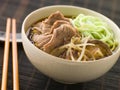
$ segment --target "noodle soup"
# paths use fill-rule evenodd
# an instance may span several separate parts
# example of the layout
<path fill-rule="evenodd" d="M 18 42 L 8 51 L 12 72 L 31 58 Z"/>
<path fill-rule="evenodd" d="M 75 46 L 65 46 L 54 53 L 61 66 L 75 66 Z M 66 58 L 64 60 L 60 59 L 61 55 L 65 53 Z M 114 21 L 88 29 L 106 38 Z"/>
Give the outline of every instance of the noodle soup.
<path fill-rule="evenodd" d="M 66 17 L 59 11 L 55 11 L 57 12 L 52 13 L 46 18 L 42 19 L 35 23 L 29 28 L 27 33 L 30 40 L 34 45 L 45 52 L 46 52 L 52 55 L 69 60 L 76 61 L 87 61 L 96 60 L 112 55 L 112 53 L 115 49 L 117 46 L 117 42 L 111 29 L 107 24 L 107 23 L 103 21 L 97 17 L 92 16 L 88 15 L 80 14 L 76 17 L 72 18 L 73 17 Z"/>
<path fill-rule="evenodd" d="M 120 53 L 120 30 L 118 26 L 111 20 L 103 15 L 94 11 L 84 8 L 80 7 L 65 5 L 55 5 L 53 6 L 49 6 L 41 8 L 32 12 L 27 16 L 23 22 L 22 27 L 22 42 L 24 50 L 27 56 L 30 61 L 40 72 L 53 79 L 60 82 L 65 83 L 78 83 L 93 80 L 101 76 L 110 70 L 118 60 Z M 102 20 L 109 25 L 110 30 L 109 34 L 101 33 L 101 29 L 99 35 L 97 31 L 96 33 L 90 32 L 94 29 L 92 26 L 90 30 L 90 31 L 86 28 L 86 32 L 83 33 L 84 29 L 84 27 L 82 26 L 82 30 L 81 27 L 79 30 L 79 25 L 76 25 L 76 20 L 81 18 L 81 17 L 77 18 L 75 18 L 81 14 L 87 15 L 91 16 L 98 17 Z M 64 24 L 65 25 L 60 25 L 61 21 L 56 22 L 60 24 L 53 27 L 52 25 L 52 29 L 48 33 L 44 34 L 41 34 L 48 30 L 49 31 L 48 29 L 43 32 L 39 31 L 40 30 L 37 26 L 42 25 L 35 23 L 39 20 L 41 22 L 47 19 L 51 14 L 56 12 L 57 11 L 58 11 L 64 15 L 65 19 Z M 55 37 L 59 38 L 59 39 L 64 41 L 64 43 L 59 42 L 54 48 L 50 47 L 47 43 L 51 41 L 53 40 L 50 40 Z M 93 50 L 94 48 L 93 49 L 94 46 L 101 47 L 102 45 L 102 48 L 97 48 L 94 50 L 98 50 L 94 57 L 88 54 L 87 50 Z M 114 40 L 108 39 L 106 38 L 108 42 L 102 41 L 100 40 L 102 35 L 103 36 L 107 36 L 111 35 L 111 30 L 113 35 Z M 30 30 L 32 29 L 33 30 L 33 34 L 38 36 L 41 35 L 40 38 L 35 39 L 34 41 L 29 40 L 31 39 L 32 39 L 32 35 L 28 36 L 28 30 L 32 31 Z M 86 16 L 84 20 L 83 21 L 83 15 L 82 16 L 82 24 L 83 26 L 87 24 L 84 22 L 91 23 L 88 21 L 86 21 Z M 39 40 L 36 39 L 38 39 L 47 40 L 45 41 L 47 42 L 43 42 L 40 40 L 40 43 L 41 44 L 34 42 Z M 68 18 L 69 17 L 65 17 L 66 16 L 75 16 L 71 21 L 71 18 L 69 23 Z M 105 50 L 105 52 L 110 52 L 103 55 L 102 54 L 100 50 Z M 60 39 L 59 35 L 63 35 L 65 36 L 64 40 L 62 36 Z M 66 33 L 71 33 L 66 35 L 63 34 Z M 110 44 L 111 41 L 116 43 L 114 43 Z M 49 49 L 45 49 L 49 46 L 50 48 Z M 67 54 L 68 55 L 67 59 L 65 59 Z M 45 48 L 44 43 L 46 43 L 46 47 Z M 79 50 L 81 52 L 76 54 L 77 53 Z M 42 19 L 46 17 L 48 17 L 46 19 Z M 51 26 L 47 25 L 47 28 Z M 67 38 L 66 36 L 70 37 L 71 38 Z M 98 25 L 98 21 L 97 23 L 96 27 Z M 53 38 L 53 33 L 54 33 L 54 37 Z M 88 28 L 90 26 L 87 25 Z M 61 30 L 63 30 L 62 32 L 61 34 Z M 106 49 L 106 48 L 106 47 L 110 49 Z M 104 57 L 100 57 L 102 56 L 106 56 Z M 44 47 L 41 46 L 43 45 Z M 98 55 L 96 54 L 99 53 Z"/>

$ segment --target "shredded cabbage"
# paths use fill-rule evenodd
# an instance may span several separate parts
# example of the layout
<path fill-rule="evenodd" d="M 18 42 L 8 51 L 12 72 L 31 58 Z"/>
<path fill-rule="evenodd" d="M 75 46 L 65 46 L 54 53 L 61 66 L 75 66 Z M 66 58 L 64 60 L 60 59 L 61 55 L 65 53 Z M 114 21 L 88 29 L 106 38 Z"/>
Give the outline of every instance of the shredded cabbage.
<path fill-rule="evenodd" d="M 72 23 L 75 28 L 77 28 L 78 31 L 83 34 L 83 35 L 88 37 L 88 36 L 93 39 L 97 39 L 102 41 L 106 43 L 110 48 L 112 51 L 114 50 L 117 45 L 117 42 L 114 37 L 113 33 L 111 29 L 107 24 L 108 23 L 106 23 L 100 19 L 96 17 L 88 15 L 80 14 L 79 14 L 75 19 L 71 20 Z"/>

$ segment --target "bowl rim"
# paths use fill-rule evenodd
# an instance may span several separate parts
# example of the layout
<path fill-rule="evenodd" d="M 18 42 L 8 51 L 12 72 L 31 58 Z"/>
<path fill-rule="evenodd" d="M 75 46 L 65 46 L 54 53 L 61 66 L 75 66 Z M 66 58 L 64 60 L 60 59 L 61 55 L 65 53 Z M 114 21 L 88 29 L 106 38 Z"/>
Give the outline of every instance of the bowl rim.
<path fill-rule="evenodd" d="M 41 52 L 48 55 L 48 56 L 60 59 L 63 59 L 60 61 L 64 62 L 69 63 L 67 62 L 72 63 L 79 63 L 77 62 L 82 63 L 90 63 L 99 62 L 107 60 L 109 60 L 105 58 L 110 58 L 116 54 L 119 53 L 120 56 L 120 47 L 118 47 L 118 48 L 114 53 L 113 51 L 112 55 L 96 60 L 94 60 L 90 61 L 92 60 L 88 61 L 77 61 L 79 62 L 70 60 L 57 57 L 47 53 L 38 48 L 33 44 L 32 44 L 29 39 L 28 39 L 26 34 L 25 33 L 24 27 L 26 26 L 24 26 L 28 18 L 33 14 L 39 11 L 40 10 L 51 8 L 58 7 L 63 7 L 72 8 L 76 8 L 88 11 L 99 15 L 107 19 L 109 23 L 110 21 L 119 31 L 120 29 L 116 23 L 111 20 L 111 19 L 104 15 L 91 9 L 90 9 L 83 7 L 78 6 L 66 5 L 51 5 L 49 6 L 45 6 L 37 9 L 28 14 L 23 21 L 22 26 L 22 32 L 30 43 L 31 43 L 31 45 L 38 50 L 43 51 Z M 59 62 L 59 60 L 54 60 L 57 61 Z"/>

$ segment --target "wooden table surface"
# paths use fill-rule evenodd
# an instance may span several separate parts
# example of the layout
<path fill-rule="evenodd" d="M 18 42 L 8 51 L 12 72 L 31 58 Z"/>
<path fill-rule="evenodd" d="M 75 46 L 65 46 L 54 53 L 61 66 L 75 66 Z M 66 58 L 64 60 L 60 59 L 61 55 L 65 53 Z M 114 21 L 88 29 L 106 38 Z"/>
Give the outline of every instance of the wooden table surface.
<path fill-rule="evenodd" d="M 56 82 L 50 78 L 44 75 L 35 68 L 29 61 L 24 51 L 21 43 L 19 43 L 18 45 L 18 49 L 19 67 L 20 87 L 20 90 L 120 90 L 120 57 L 119 59 L 112 69 L 107 73 L 101 77 L 95 80 L 89 82 L 74 84 L 71 85 L 63 84 Z M 8 17 L 13 17 L 17 19 L 17 32 L 20 33 L 21 31 L 21 26 L 24 19 L 29 13 L 36 9 L 44 6 L 61 4 L 62 5 L 71 5 L 83 7 L 91 9 L 103 14 L 111 19 L 119 26 L 120 26 L 120 10 L 119 6 L 120 4 L 120 0 L 0 0 L 0 31 L 5 31 L 6 19 Z M 13 89 L 12 84 L 12 57 L 10 52 L 9 64 L 8 77 L 8 86 L 7 84 L 8 90 L 12 90 Z M 2 70 L 3 55 L 4 49 L 4 42 L 0 42 L 0 84 L 1 86 Z"/>

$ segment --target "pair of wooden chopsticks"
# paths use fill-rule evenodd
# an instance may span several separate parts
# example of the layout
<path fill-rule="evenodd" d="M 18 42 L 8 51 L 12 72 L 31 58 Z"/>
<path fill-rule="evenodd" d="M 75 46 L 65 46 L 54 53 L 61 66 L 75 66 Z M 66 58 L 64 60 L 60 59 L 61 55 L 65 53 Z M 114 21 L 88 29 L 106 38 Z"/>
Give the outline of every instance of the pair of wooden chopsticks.
<path fill-rule="evenodd" d="M 12 27 L 12 59 L 13 73 L 13 90 L 19 90 L 19 84 L 18 69 L 18 62 L 17 49 L 16 34 L 16 20 L 14 19 L 9 18 L 7 19 L 6 32 L 5 45 L 4 50 L 3 65 L 2 79 L 1 90 L 7 90 L 7 80 L 8 68 L 9 54 L 9 49 L 10 35 L 11 25 Z M 12 20 L 12 24 L 11 22 Z"/>

